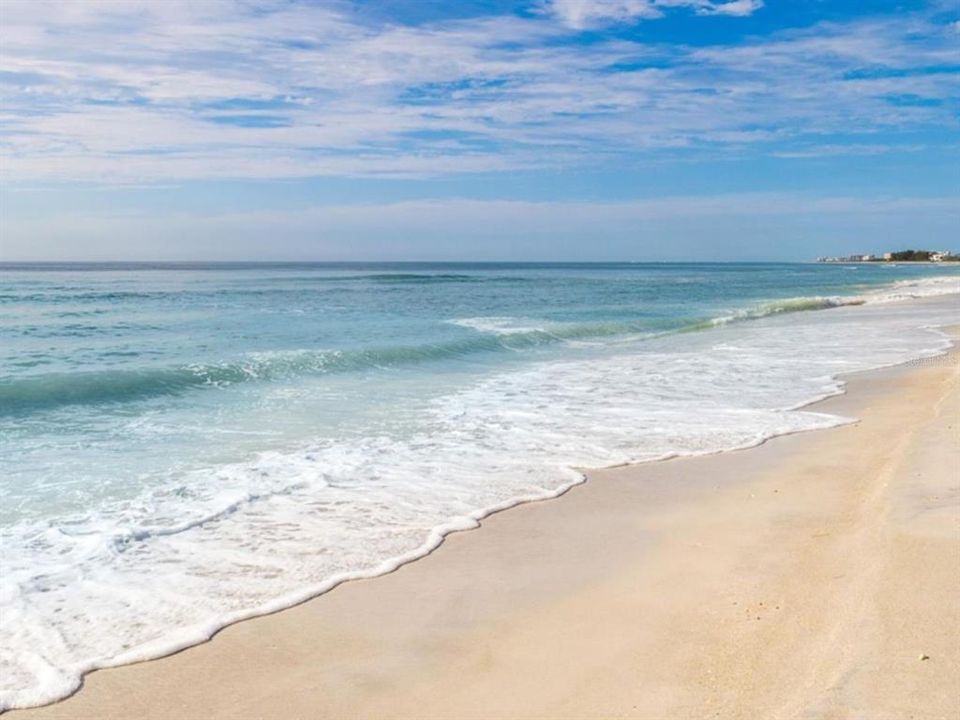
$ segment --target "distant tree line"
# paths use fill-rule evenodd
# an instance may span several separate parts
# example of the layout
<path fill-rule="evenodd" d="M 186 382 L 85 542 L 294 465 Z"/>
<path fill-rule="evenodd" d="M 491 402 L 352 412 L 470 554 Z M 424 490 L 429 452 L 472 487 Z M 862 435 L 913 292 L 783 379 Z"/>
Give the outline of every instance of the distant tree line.
<path fill-rule="evenodd" d="M 954 262 L 960 261 L 960 255 L 951 254 L 943 255 L 939 252 L 924 250 L 909 250 L 900 251 L 891 253 L 889 259 L 893 261 L 930 261 L 936 259 L 943 261 Z"/>
<path fill-rule="evenodd" d="M 891 253 L 891 260 L 896 261 L 929 261 L 934 253 L 932 251 L 922 250 L 915 250 L 910 249 Z"/>
<path fill-rule="evenodd" d="M 890 262 L 947 262 L 960 263 L 960 255 L 950 253 L 944 251 L 920 250 L 909 249 L 900 251 L 886 253 L 882 256 L 876 255 L 863 255 L 857 254 L 844 257 L 818 257 L 818 262 Z"/>

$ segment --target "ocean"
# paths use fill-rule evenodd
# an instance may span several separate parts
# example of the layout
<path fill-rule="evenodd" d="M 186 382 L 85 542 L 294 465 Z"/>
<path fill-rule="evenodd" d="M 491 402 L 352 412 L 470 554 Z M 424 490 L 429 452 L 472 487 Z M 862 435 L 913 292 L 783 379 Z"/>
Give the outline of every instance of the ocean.
<path fill-rule="evenodd" d="M 576 469 L 749 447 L 777 435 L 850 422 L 806 405 L 842 390 L 838 375 L 938 354 L 950 344 L 937 327 L 960 322 L 960 268 L 928 265 L 842 264 L 5 264 L 0 272 L 0 709 L 48 702 L 71 693 L 90 669 L 159 656 L 204 640 L 225 624 L 292 605 L 348 579 L 384 573 L 435 548 L 447 532 L 474 527 L 482 516 L 523 501 L 554 496 L 584 479 Z"/>

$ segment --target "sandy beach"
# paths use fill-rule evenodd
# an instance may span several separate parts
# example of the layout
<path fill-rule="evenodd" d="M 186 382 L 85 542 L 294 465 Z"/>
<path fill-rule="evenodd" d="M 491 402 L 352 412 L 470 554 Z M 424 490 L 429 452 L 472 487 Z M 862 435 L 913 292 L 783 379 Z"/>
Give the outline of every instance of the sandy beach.
<path fill-rule="evenodd" d="M 814 410 L 861 418 L 844 427 L 782 437 L 750 450 L 588 472 L 589 481 L 555 500 L 530 504 L 488 517 L 480 530 L 452 535 L 434 554 L 377 579 L 349 583 L 298 607 L 226 628 L 210 642 L 161 660 L 91 673 L 74 697 L 44 708 L 9 713 L 10 719 L 245 718 L 841 718 L 955 720 L 960 714 L 960 527 L 958 355 L 953 354 L 850 377 L 847 394 L 818 403 Z"/>

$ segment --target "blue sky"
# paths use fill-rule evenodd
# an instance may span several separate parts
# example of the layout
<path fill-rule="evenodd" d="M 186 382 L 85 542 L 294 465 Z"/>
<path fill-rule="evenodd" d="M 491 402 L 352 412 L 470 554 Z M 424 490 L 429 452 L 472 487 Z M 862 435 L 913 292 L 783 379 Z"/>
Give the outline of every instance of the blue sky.
<path fill-rule="evenodd" d="M 784 0 L 201 0 L 56 2 L 3 0 L 0 87 L 0 260 L 41 259 L 536 259 L 540 260 L 807 259 L 822 254 L 911 246 L 950 247 L 960 227 L 960 13 L 955 2 Z"/>

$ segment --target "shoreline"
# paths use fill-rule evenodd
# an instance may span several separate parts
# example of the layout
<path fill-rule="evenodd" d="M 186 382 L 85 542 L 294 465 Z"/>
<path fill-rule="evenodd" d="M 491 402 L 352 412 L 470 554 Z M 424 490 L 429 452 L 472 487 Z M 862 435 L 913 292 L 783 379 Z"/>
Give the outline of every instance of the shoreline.
<path fill-rule="evenodd" d="M 202 648 L 205 655 L 223 656 L 227 652 L 219 647 L 226 635 L 234 633 L 239 628 L 252 627 L 286 615 L 292 612 L 304 611 L 348 588 L 367 588 L 383 579 L 397 577 L 408 568 L 421 567 L 431 558 L 438 558 L 450 551 L 438 554 L 434 552 L 440 545 L 460 545 L 484 533 L 463 533 L 462 530 L 501 523 L 501 519 L 530 508 L 554 506 L 544 500 L 577 502 L 579 494 L 570 491 L 609 482 L 611 477 L 620 474 L 631 476 L 657 474 L 648 468 L 709 463 L 715 458 L 742 457 L 764 449 L 791 443 L 793 438 L 820 438 L 824 433 L 803 431 L 778 435 L 761 440 L 758 444 L 701 455 L 679 457 L 600 469 L 586 470 L 584 479 L 571 483 L 550 497 L 517 500 L 500 507 L 477 513 L 475 526 L 451 529 L 445 532 L 438 538 L 425 544 L 429 549 L 412 557 L 391 562 L 392 568 L 364 578 L 337 580 L 331 589 L 311 596 L 293 605 L 233 623 L 215 632 L 210 639 L 156 659 L 94 671 L 85 677 L 84 686 L 74 694 L 63 700 L 42 707 L 9 712 L 16 717 L 31 714 L 37 717 L 122 717 L 126 714 L 110 714 L 122 707 L 127 714 L 133 709 L 125 699 L 118 696 L 127 680 L 107 681 L 107 701 L 104 706 L 100 680 L 113 674 L 122 675 L 137 674 L 144 668 L 144 675 L 153 675 L 156 668 L 165 663 L 197 664 L 187 658 Z M 885 373 L 901 379 L 917 371 L 918 366 L 930 368 L 942 363 L 948 368 L 955 364 L 957 349 L 955 345 L 944 353 L 926 356 L 888 367 L 840 375 L 833 379 L 841 383 L 839 390 L 791 409 L 808 408 L 814 405 L 829 405 L 831 414 L 843 415 L 860 413 L 850 413 L 850 408 L 858 409 L 864 398 L 852 397 L 851 387 L 856 384 L 858 394 L 871 395 L 867 386 L 895 382 L 883 377 Z M 693 499 L 702 499 L 704 481 L 684 479 L 685 488 L 677 484 L 674 476 L 672 482 L 657 488 L 647 488 L 647 492 L 652 492 L 657 502 L 671 506 Z M 136 706 L 136 713 L 146 713 L 143 717 L 166 717 L 161 709 L 155 705 Z M 834 433 L 861 423 L 855 419 L 852 423 L 825 429 Z M 766 455 L 790 454 L 791 450 L 763 450 Z M 82 714 L 90 703 L 97 707 L 95 715 Z M 385 708 L 381 708 L 381 714 L 375 713 L 371 716 L 394 716 Z M 375 593 L 375 590 L 362 589 L 350 592 Z M 74 711 L 66 708 L 78 703 L 82 706 Z M 90 698 L 91 693 L 100 693 L 100 700 Z M 202 672 L 203 662 L 193 670 Z M 510 544 L 505 539 L 494 544 Z M 497 530 L 488 528 L 486 536 Z M 742 484 L 743 480 L 733 480 L 734 484 Z M 251 633 L 260 638 L 260 630 Z M 812 439 L 801 444 L 815 444 Z M 515 513 L 503 513 L 507 509 L 512 509 Z M 212 711 L 205 707 L 204 715 Z M 398 717 L 413 716 L 400 713 Z M 366 716 L 364 711 L 359 711 L 360 716 Z M 551 603 L 555 597 L 545 599 Z M 841 412 L 845 405 L 848 411 Z M 840 409 L 832 408 L 835 403 Z"/>
<path fill-rule="evenodd" d="M 923 261 L 913 260 L 874 260 L 870 261 L 860 260 L 816 260 L 811 263 L 821 265 L 871 265 L 880 266 L 887 265 L 893 267 L 901 265 L 909 266 L 918 265 L 926 265 L 951 267 L 960 265 L 960 261 L 935 261 L 927 260 Z"/>

